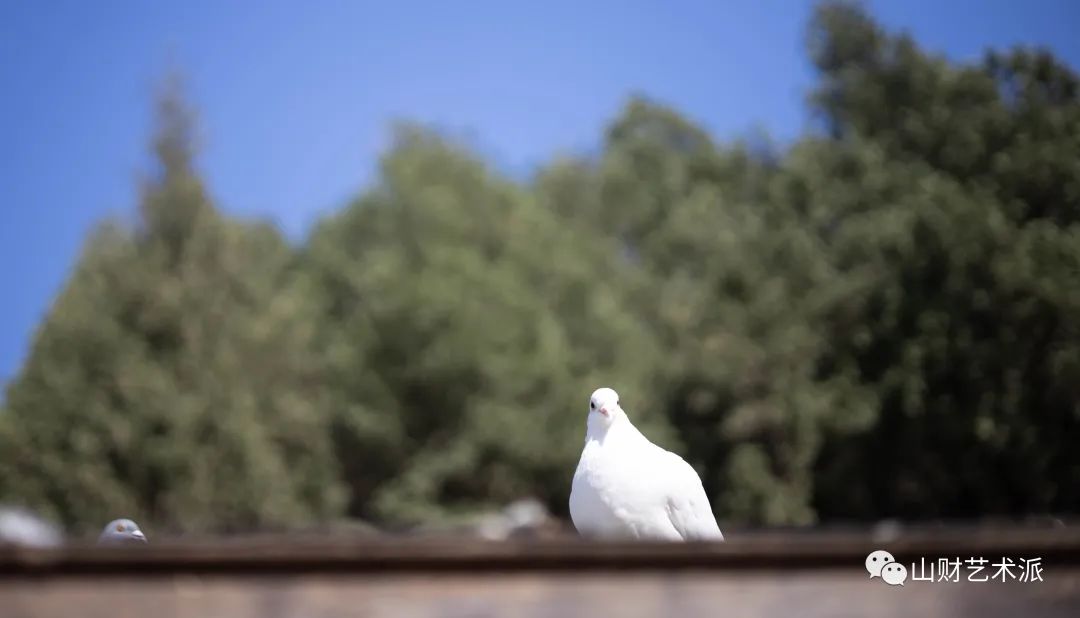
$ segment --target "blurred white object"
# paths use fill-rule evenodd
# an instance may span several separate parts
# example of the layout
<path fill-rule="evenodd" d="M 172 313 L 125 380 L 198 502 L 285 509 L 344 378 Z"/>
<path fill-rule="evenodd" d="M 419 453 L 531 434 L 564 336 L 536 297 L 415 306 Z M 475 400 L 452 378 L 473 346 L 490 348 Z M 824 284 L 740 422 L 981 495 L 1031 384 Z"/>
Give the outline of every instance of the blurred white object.
<path fill-rule="evenodd" d="M 541 502 L 533 498 L 526 498 L 510 503 L 501 512 L 487 515 L 481 518 L 477 524 L 475 530 L 480 537 L 490 540 L 503 540 L 538 530 L 550 521 L 550 516 L 547 510 Z"/>
<path fill-rule="evenodd" d="M 58 527 L 46 521 L 27 510 L 15 507 L 0 507 L 0 544 L 7 543 L 25 546 L 42 547 L 51 547 L 60 545 L 63 541 L 63 535 Z"/>
<path fill-rule="evenodd" d="M 871 535 L 874 543 L 890 543 L 896 540 L 901 534 L 903 528 L 901 522 L 895 519 L 887 519 L 877 522 L 872 528 Z"/>
<path fill-rule="evenodd" d="M 617 392 L 609 388 L 599 388 L 590 397 L 585 445 L 573 481 L 569 502 L 571 518 L 581 536 L 611 539 L 631 539 L 676 541 L 705 540 L 724 541 L 699 476 L 694 469 L 678 455 L 651 443 L 631 422 L 621 407 Z"/>
<path fill-rule="evenodd" d="M 531 528 L 539 526 L 545 523 L 549 517 L 548 511 L 540 501 L 532 498 L 528 498 L 513 502 L 504 509 L 504 515 L 512 529 Z"/>

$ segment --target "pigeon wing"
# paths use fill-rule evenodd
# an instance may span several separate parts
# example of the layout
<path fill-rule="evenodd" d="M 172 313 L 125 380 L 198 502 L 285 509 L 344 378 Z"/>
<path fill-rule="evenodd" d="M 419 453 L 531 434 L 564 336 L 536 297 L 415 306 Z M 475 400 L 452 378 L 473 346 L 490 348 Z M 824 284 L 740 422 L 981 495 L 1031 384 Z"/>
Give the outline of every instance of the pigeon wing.
<path fill-rule="evenodd" d="M 666 450 L 670 477 L 670 488 L 667 494 L 667 512 L 673 526 L 685 540 L 724 540 L 697 472 L 681 457 Z"/>

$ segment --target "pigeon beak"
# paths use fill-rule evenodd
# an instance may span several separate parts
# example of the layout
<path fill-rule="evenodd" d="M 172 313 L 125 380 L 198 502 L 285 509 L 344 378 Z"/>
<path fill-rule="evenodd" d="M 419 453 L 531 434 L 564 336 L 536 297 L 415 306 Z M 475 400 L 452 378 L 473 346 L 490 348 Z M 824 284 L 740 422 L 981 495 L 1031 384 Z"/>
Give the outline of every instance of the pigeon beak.
<path fill-rule="evenodd" d="M 599 407 L 599 412 L 606 417 L 610 417 L 610 413 L 607 408 L 608 407 Z"/>
<path fill-rule="evenodd" d="M 144 543 L 146 542 L 146 538 L 144 534 L 140 529 L 135 531 L 130 534 L 134 538 Z"/>

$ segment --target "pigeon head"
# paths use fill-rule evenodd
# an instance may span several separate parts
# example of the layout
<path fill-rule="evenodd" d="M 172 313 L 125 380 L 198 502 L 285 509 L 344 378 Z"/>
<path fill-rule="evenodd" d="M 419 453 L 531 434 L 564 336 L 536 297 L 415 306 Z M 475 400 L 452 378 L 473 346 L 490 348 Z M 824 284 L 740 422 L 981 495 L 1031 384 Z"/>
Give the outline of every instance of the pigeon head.
<path fill-rule="evenodd" d="M 625 412 L 620 408 L 619 396 L 617 392 L 610 388 L 605 387 L 597 389 L 593 392 L 590 398 L 589 411 L 589 420 L 590 424 L 595 423 L 605 427 L 609 426 L 621 417 L 625 416 Z"/>
<path fill-rule="evenodd" d="M 144 534 L 136 523 L 129 519 L 116 519 L 107 524 L 98 538 L 98 545 L 135 544 L 146 543 L 147 540 Z"/>

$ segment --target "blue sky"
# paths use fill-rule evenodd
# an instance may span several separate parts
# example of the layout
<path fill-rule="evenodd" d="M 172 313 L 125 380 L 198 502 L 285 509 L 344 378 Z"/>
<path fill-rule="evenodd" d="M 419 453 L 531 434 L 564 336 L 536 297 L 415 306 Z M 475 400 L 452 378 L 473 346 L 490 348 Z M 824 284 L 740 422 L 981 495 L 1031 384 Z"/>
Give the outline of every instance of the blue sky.
<path fill-rule="evenodd" d="M 73 267 L 86 233 L 103 216 L 134 211 L 137 172 L 146 169 L 151 88 L 171 64 L 188 73 L 191 97 L 199 109 L 206 141 L 200 168 L 220 208 L 235 214 L 272 218 L 295 240 L 320 216 L 341 206 L 371 179 L 390 119 L 410 118 L 472 133 L 491 159 L 508 170 L 525 171 L 559 151 L 591 147 L 628 94 L 638 90 L 671 104 L 724 138 L 761 126 L 780 138 L 794 137 L 806 124 L 803 96 L 814 79 L 803 50 L 803 32 L 813 4 L 810 0 L 522 2 L 491 1 L 423 2 L 102 2 L 0 0 L 0 132 L 6 144 L 0 155 L 0 383 L 15 376 L 37 327 Z M 980 0 L 880 0 L 867 3 L 886 27 L 909 29 L 925 47 L 959 60 L 977 59 L 985 48 L 1023 43 L 1047 45 L 1075 67 L 1080 67 L 1080 2 Z"/>

